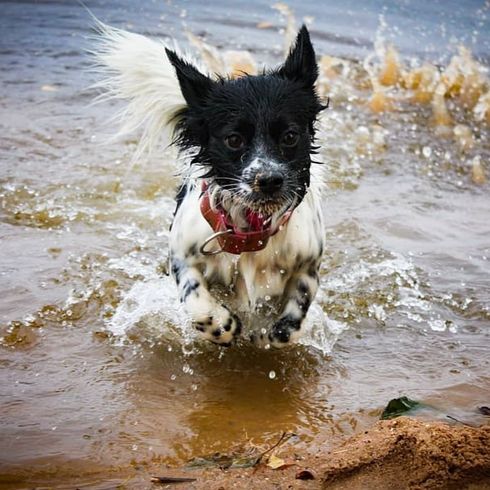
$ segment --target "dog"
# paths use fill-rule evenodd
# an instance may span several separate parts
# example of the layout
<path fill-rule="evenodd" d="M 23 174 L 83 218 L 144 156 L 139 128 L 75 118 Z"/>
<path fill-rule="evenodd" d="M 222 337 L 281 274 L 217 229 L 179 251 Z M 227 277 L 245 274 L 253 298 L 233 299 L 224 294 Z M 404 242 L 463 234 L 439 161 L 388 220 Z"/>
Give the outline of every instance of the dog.
<path fill-rule="evenodd" d="M 177 204 L 170 230 L 169 257 L 171 274 L 177 283 L 179 297 L 195 328 L 203 338 L 222 346 L 230 346 L 242 333 L 242 317 L 247 317 L 252 326 L 251 339 L 260 346 L 282 347 L 296 341 L 301 335 L 305 317 L 318 288 L 320 266 L 324 245 L 324 229 L 321 200 L 321 180 L 312 157 L 319 149 L 315 145 L 315 124 L 324 107 L 314 87 L 319 74 L 314 51 L 307 28 L 301 27 L 286 59 L 280 67 L 254 75 L 245 74 L 235 79 L 207 75 L 197 62 L 179 54 L 177 48 L 98 23 L 102 40 L 95 52 L 98 64 L 108 75 L 99 85 L 109 97 L 121 98 L 129 102 L 121 118 L 127 132 L 142 126 L 141 148 L 149 149 L 163 132 L 177 145 L 186 164 L 182 183 L 176 197 Z M 266 327 L 254 332 L 255 319 L 266 314 L 270 321 Z"/>

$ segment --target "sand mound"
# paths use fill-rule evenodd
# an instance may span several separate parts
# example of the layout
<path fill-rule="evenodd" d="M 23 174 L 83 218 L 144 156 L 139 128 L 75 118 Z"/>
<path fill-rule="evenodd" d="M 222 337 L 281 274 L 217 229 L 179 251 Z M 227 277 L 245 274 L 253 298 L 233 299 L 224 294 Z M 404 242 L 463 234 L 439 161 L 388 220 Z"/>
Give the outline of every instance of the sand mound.
<path fill-rule="evenodd" d="M 353 490 L 360 489 L 461 489 L 472 483 L 472 488 L 490 488 L 490 426 L 476 428 L 465 426 L 452 426 L 442 423 L 434 422 L 430 423 L 406 417 L 402 417 L 395 420 L 381 421 L 363 434 L 354 436 L 326 455 L 327 465 L 322 468 L 324 479 L 324 488 Z"/>

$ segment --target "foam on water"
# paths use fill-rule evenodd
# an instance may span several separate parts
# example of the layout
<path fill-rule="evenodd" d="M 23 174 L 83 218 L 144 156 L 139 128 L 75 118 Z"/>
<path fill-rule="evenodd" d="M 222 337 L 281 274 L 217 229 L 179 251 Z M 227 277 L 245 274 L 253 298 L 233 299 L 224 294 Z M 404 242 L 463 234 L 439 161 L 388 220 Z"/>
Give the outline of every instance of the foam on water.
<path fill-rule="evenodd" d="M 158 334 L 166 334 L 168 330 L 167 325 L 180 326 L 189 324 L 187 318 L 183 311 L 176 305 L 179 305 L 177 295 L 172 293 L 173 280 L 168 277 L 164 277 L 135 282 L 124 295 L 113 316 L 106 324 L 109 331 L 117 336 L 124 336 L 133 326 L 143 323 L 158 330 Z"/>
<path fill-rule="evenodd" d="M 133 332 L 134 327 L 139 328 L 144 336 L 174 340 L 179 339 L 185 342 L 190 342 L 196 339 L 197 335 L 191 325 L 191 321 L 178 300 L 177 289 L 173 279 L 169 276 L 160 276 L 154 264 L 141 262 L 134 258 L 128 257 L 123 257 L 119 259 L 111 259 L 108 263 L 108 267 L 124 272 L 131 277 L 143 276 L 144 278 L 133 283 L 129 290 L 125 291 L 112 317 L 106 321 L 106 327 L 121 343 L 128 338 L 128 334 Z M 335 320 L 329 319 L 322 309 L 320 303 L 313 303 L 309 311 L 304 327 L 304 334 L 298 342 L 303 345 L 315 348 L 325 354 L 330 353 L 335 343 L 343 331 L 347 328 L 346 324 Z M 268 326 L 271 320 L 267 317 L 258 319 L 261 325 Z"/>
<path fill-rule="evenodd" d="M 331 319 L 327 315 L 323 310 L 321 306 L 318 302 L 313 302 L 308 312 L 304 327 L 305 331 L 303 336 L 299 339 L 298 343 L 318 350 L 324 355 L 330 354 L 335 344 L 341 335 L 348 327 L 346 323 Z"/>
<path fill-rule="evenodd" d="M 169 336 L 174 338 L 176 334 L 189 338 L 189 320 L 182 308 L 178 299 L 176 286 L 172 278 L 157 273 L 157 264 L 148 261 L 144 263 L 135 258 L 127 256 L 116 259 L 109 260 L 109 267 L 126 273 L 131 277 L 143 276 L 143 279 L 138 280 L 125 292 L 112 317 L 106 321 L 106 327 L 113 334 L 124 339 L 130 329 L 136 325 L 144 324 L 147 328 L 147 333 L 159 336 Z"/>

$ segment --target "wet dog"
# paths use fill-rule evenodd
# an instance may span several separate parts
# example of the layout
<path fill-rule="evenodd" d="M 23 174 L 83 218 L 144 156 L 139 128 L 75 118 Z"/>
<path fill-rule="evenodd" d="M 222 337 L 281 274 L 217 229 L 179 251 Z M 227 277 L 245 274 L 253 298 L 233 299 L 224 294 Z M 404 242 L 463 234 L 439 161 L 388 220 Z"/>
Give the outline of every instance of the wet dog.
<path fill-rule="evenodd" d="M 242 332 L 242 317 L 251 319 L 265 311 L 272 312 L 270 326 L 251 333 L 253 340 L 262 345 L 283 346 L 300 337 L 307 312 L 318 288 L 318 271 L 323 251 L 324 230 L 318 182 L 312 161 L 317 116 L 323 108 L 315 90 L 318 69 L 308 30 L 303 25 L 284 63 L 279 67 L 254 76 L 247 75 L 234 79 L 209 76 L 192 61 L 179 55 L 176 50 L 137 35 L 101 26 L 102 41 L 95 53 L 100 64 L 109 69 L 110 76 L 100 84 L 112 96 L 126 99 L 130 103 L 123 117 L 128 129 L 143 125 L 142 146 L 150 146 L 163 130 L 170 132 L 188 164 L 177 198 L 177 205 L 170 233 L 170 269 L 178 287 L 179 296 L 195 327 L 205 339 L 221 345 L 230 345 Z"/>

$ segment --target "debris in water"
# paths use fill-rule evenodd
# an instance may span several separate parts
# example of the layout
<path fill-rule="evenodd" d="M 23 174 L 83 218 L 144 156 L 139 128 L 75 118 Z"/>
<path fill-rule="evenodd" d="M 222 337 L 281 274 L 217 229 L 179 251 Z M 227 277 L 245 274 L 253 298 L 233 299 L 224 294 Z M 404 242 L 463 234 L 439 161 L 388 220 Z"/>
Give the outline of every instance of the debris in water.
<path fill-rule="evenodd" d="M 265 451 L 261 453 L 257 460 L 257 464 L 261 462 L 265 455 L 269 454 L 270 453 L 275 449 L 279 447 L 286 442 L 292 437 L 296 434 L 292 433 L 283 432 L 280 437 L 277 443 Z"/>
<path fill-rule="evenodd" d="M 297 472 L 295 478 L 301 480 L 313 480 L 316 478 L 315 477 L 312 471 L 305 469 Z"/>
<path fill-rule="evenodd" d="M 476 428 L 476 426 L 462 421 L 450 415 L 446 415 L 447 418 L 461 424 L 465 426 L 470 427 Z"/>
<path fill-rule="evenodd" d="M 187 465 L 188 468 L 196 468 L 217 467 L 223 469 L 230 469 L 254 467 L 261 463 L 266 456 L 282 445 L 295 435 L 294 433 L 283 432 L 277 442 L 269 448 L 259 453 L 256 447 L 252 447 L 244 451 L 233 451 L 229 454 L 215 453 L 210 456 L 194 458 Z M 291 465 L 292 463 L 287 462 L 286 465 Z M 267 461 L 271 461 L 269 457 Z"/>
<path fill-rule="evenodd" d="M 267 466 L 274 470 L 281 469 L 292 466 L 296 463 L 288 461 L 287 461 L 274 455 L 272 453 L 268 459 Z"/>
<path fill-rule="evenodd" d="M 383 412 L 380 419 L 385 420 L 395 418 L 404 415 L 408 412 L 421 406 L 420 402 L 412 400 L 405 396 L 390 400 Z"/>
<path fill-rule="evenodd" d="M 188 483 L 197 481 L 197 479 L 195 478 L 181 477 L 152 477 L 151 480 L 152 483 L 172 484 L 183 483 Z"/>
<path fill-rule="evenodd" d="M 480 406 L 482 407 L 478 407 L 478 411 L 483 415 L 488 416 L 490 416 L 490 407 L 484 406 Z"/>

